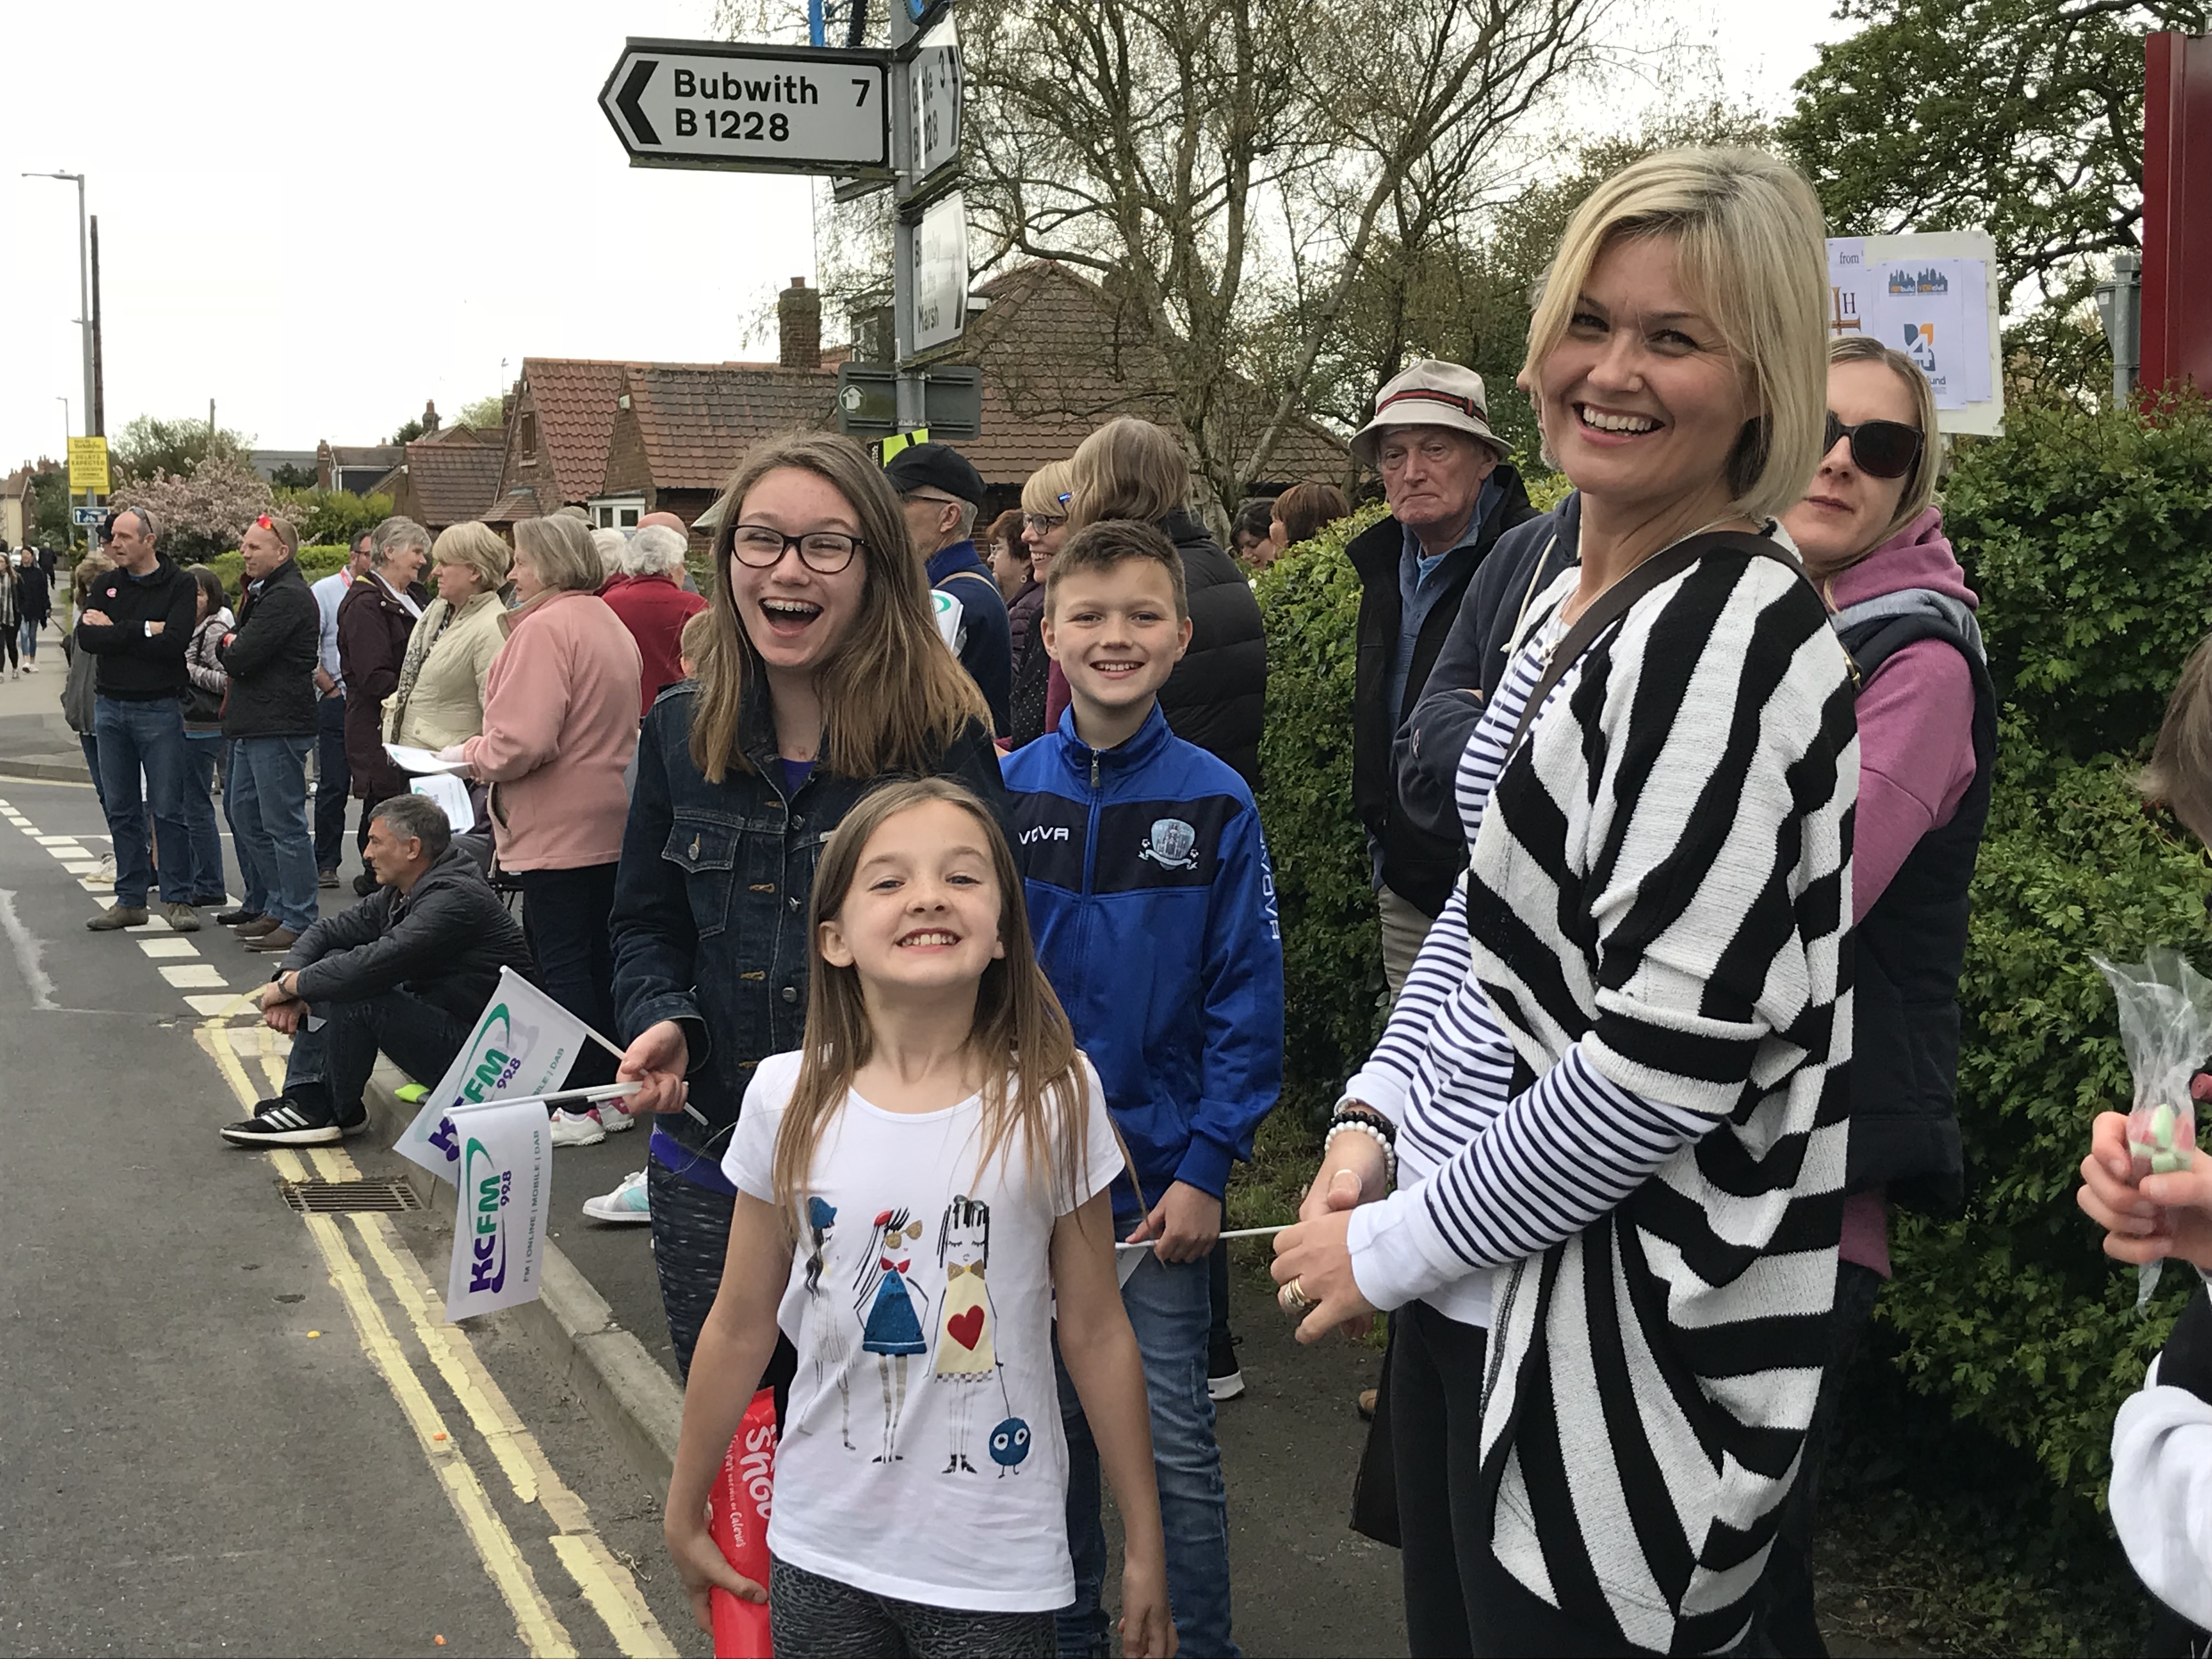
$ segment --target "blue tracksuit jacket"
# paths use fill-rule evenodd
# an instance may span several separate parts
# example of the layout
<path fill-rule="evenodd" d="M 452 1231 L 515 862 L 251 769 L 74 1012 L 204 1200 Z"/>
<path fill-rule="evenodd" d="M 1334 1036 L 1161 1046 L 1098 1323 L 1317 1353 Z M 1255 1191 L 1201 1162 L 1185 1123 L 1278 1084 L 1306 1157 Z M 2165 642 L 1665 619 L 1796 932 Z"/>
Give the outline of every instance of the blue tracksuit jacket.
<path fill-rule="evenodd" d="M 1275 892 L 1257 811 L 1249 788 L 1227 764 L 1172 734 L 1157 706 L 1137 733 L 1116 749 L 1094 750 L 1076 736 L 1072 709 L 1054 732 L 1005 757 L 1003 768 L 1036 953 L 1102 1082 L 1148 1207 L 1177 1179 L 1218 1197 L 1235 1159 L 1249 1158 L 1255 1127 L 1277 1100 L 1281 1085 L 1284 1007 L 1283 967 Z M 1124 1176 L 1113 1189 L 1116 1219 L 1137 1215 L 1139 1200 Z"/>

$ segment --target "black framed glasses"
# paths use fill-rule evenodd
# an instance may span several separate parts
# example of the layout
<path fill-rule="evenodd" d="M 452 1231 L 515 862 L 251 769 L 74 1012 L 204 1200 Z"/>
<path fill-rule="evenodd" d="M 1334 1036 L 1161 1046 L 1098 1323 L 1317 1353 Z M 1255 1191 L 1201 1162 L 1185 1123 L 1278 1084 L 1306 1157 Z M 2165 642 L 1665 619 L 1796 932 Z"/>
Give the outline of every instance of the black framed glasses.
<path fill-rule="evenodd" d="M 1847 427 L 1832 410 L 1827 412 L 1822 456 L 1832 453 L 1838 440 L 1848 439 L 1852 463 L 1868 476 L 1888 480 L 1906 476 L 1918 459 L 1924 439 L 1917 426 L 1893 421 L 1874 419 Z"/>
<path fill-rule="evenodd" d="M 1046 534 L 1067 522 L 1066 515 L 1024 513 L 1022 517 L 1024 527 L 1041 534 Z"/>
<path fill-rule="evenodd" d="M 768 526 L 739 524 L 731 532 L 730 550 L 738 562 L 752 568 L 769 569 L 780 563 L 787 550 L 796 549 L 806 567 L 820 574 L 836 574 L 848 567 L 864 540 L 842 532 L 817 531 L 793 537 Z"/>

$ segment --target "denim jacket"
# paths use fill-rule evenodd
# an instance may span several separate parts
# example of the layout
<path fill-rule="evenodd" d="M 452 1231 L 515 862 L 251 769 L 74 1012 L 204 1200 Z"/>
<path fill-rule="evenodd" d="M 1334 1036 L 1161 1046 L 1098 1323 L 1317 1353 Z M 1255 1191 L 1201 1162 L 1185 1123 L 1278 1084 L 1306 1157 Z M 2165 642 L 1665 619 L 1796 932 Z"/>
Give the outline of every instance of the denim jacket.
<path fill-rule="evenodd" d="M 808 1000 L 808 908 L 820 848 L 853 805 L 883 779 L 852 779 L 817 769 L 787 800 L 767 698 L 748 696 L 738 741 L 752 770 L 730 769 L 720 784 L 707 783 L 690 755 L 690 732 L 697 687 L 687 680 L 663 691 L 645 720 L 637 749 L 636 786 L 626 823 L 611 918 L 613 977 L 620 1035 L 626 1042 L 660 1020 L 679 1021 L 689 1039 L 690 1102 L 708 1124 L 680 1113 L 664 1115 L 658 1126 L 684 1146 L 720 1158 L 757 1062 L 800 1046 Z M 973 720 L 931 769 L 958 779 L 1006 818 L 999 763 L 988 729 Z"/>

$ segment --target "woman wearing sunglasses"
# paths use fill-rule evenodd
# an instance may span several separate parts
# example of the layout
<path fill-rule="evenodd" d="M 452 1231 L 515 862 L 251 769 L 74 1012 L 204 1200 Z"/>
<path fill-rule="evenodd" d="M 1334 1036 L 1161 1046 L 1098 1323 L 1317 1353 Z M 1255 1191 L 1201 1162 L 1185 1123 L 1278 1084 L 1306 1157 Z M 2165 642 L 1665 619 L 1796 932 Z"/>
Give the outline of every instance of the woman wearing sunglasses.
<path fill-rule="evenodd" d="M 1994 702 L 1970 590 L 1932 502 L 1938 460 L 1935 401 L 1928 380 L 1905 356 L 1866 337 L 1831 343 L 1826 455 L 1804 500 L 1783 520 L 1834 613 L 1834 624 L 1858 670 L 1859 785 L 1851 894 L 1856 930 L 1851 1112 L 1842 1245 L 1829 1359 L 1798 1481 L 1786 1504 L 1768 1573 L 1771 1639 L 1781 1653 L 1825 1653 L 1814 1621 L 1810 1548 L 1822 1458 L 1832 1432 L 1841 1389 L 1889 1268 L 1887 1212 L 1893 1203 L 1947 1217 L 1963 1200 L 1962 1158 L 1953 1101 L 1960 1030 L 1955 992 L 1966 939 L 1969 884 L 1986 817 L 1996 738 Z"/>

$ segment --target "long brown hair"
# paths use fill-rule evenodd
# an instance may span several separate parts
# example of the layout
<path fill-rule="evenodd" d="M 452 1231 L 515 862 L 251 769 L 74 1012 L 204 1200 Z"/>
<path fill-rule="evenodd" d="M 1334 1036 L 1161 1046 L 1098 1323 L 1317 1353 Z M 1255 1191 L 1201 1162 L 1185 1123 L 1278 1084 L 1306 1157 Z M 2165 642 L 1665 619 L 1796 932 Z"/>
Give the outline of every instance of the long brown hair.
<path fill-rule="evenodd" d="M 2150 763 L 2136 781 L 2138 788 L 2148 799 L 2163 805 L 2202 842 L 2212 847 L 2212 636 L 2200 642 L 2181 669 L 2161 724 Z"/>
<path fill-rule="evenodd" d="M 853 885 L 866 846 L 877 830 L 899 813 L 936 801 L 955 805 L 973 817 L 986 842 L 1001 901 L 999 933 L 1005 953 L 987 965 L 979 988 L 969 1046 L 983 1069 L 983 1108 L 978 1175 L 1018 1140 L 1030 1177 L 1048 1179 L 1071 1206 L 1080 1192 L 1085 1136 L 1085 1091 L 1070 1024 L 1033 952 L 1022 880 L 1002 830 L 980 799 L 957 782 L 934 776 L 884 785 L 853 807 L 825 844 L 815 877 L 810 915 L 810 997 L 799 1075 L 779 1128 L 771 1169 L 775 1201 L 796 1218 L 823 1135 L 846 1098 L 856 1073 L 872 1058 L 873 1043 L 857 970 L 829 963 L 820 951 L 823 925 L 836 919 Z"/>
<path fill-rule="evenodd" d="M 990 721 L 987 705 L 939 632 L 921 562 L 915 554 L 898 501 L 879 469 L 857 443 L 837 434 L 798 433 L 771 439 L 754 449 L 725 489 L 713 548 L 708 628 L 693 667 L 699 687 L 690 728 L 690 755 L 707 781 L 720 784 L 730 767 L 751 771 L 739 744 L 744 698 L 768 694 L 762 661 L 738 616 L 730 583 L 731 548 L 744 500 L 766 474 L 786 467 L 814 473 L 842 494 L 859 523 L 864 580 L 857 615 L 817 672 L 826 728 L 821 759 L 830 771 L 856 779 L 932 769 L 969 719 Z"/>

